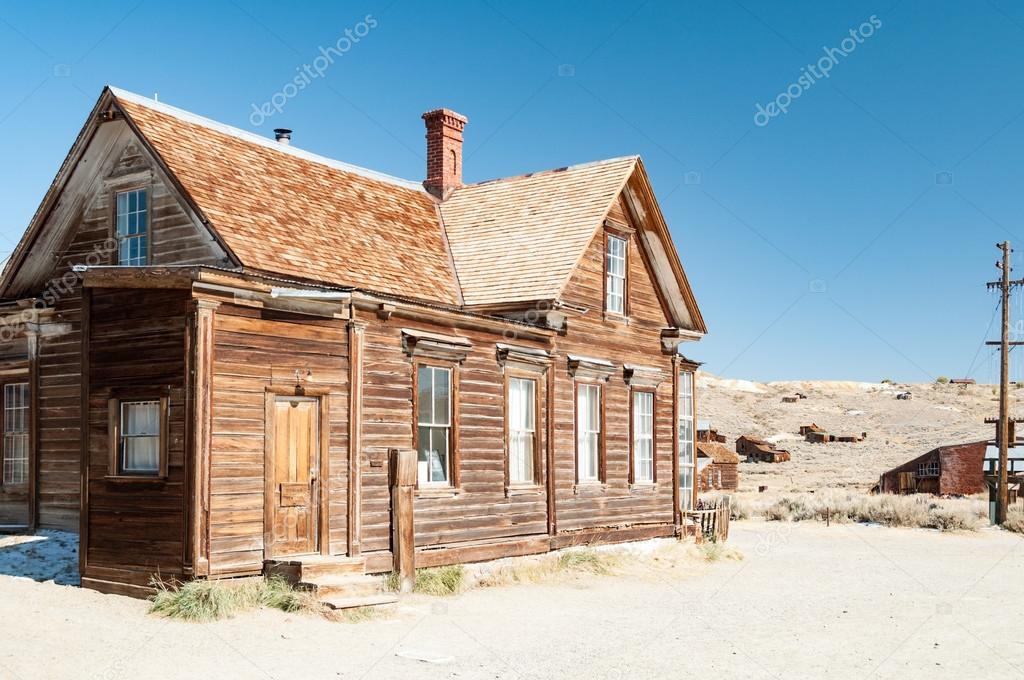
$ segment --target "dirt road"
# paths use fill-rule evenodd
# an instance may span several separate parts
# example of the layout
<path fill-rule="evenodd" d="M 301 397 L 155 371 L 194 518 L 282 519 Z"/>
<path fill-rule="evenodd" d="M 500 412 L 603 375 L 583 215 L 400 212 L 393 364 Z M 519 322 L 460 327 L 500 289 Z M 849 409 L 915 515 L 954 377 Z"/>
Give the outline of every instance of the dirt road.
<path fill-rule="evenodd" d="M 1024 632 L 1019 622 L 1024 593 L 1024 538 L 994 530 L 968 535 L 942 535 L 932 531 L 751 521 L 734 523 L 731 544 L 745 553 L 744 561 L 712 563 L 683 578 L 653 573 L 640 577 L 600 577 L 554 585 L 522 586 L 477 590 L 449 600 L 418 597 L 406 600 L 395 617 L 350 624 L 267 611 L 205 626 L 147 617 L 144 602 L 0 575 L 0 677 L 5 678 L 405 678 L 654 678 L 687 677 L 742 678 L 921 678 L 1014 677 L 1024 674 Z"/>

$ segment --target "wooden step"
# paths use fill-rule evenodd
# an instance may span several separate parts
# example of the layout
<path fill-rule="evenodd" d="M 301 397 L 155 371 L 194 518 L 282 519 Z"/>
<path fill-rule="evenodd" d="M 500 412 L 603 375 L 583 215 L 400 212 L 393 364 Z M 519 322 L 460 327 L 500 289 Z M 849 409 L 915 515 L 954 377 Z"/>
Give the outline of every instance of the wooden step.
<path fill-rule="evenodd" d="M 363 575 L 365 571 L 365 559 L 361 557 L 333 556 L 304 556 L 295 558 L 287 558 L 267 560 L 264 566 L 264 574 L 269 575 L 280 575 L 293 584 L 323 577 L 351 575 Z"/>
<path fill-rule="evenodd" d="M 398 601 L 393 593 L 386 592 L 383 577 L 365 575 L 365 559 L 342 556 L 323 556 L 315 555 L 269 560 L 264 563 L 264 573 L 268 576 L 280 576 L 294 586 L 314 593 L 318 599 L 333 609 L 341 609 L 388 604 Z"/>
<path fill-rule="evenodd" d="M 396 595 L 392 593 L 380 593 L 375 595 L 371 595 L 350 597 L 332 597 L 323 599 L 322 602 L 329 607 L 333 609 L 343 609 L 387 605 L 395 603 L 398 599 Z"/>
<path fill-rule="evenodd" d="M 383 579 L 379 577 L 358 575 L 331 575 L 308 579 L 298 583 L 297 587 L 316 593 L 319 599 L 338 597 L 355 597 L 379 594 L 383 592 Z"/>

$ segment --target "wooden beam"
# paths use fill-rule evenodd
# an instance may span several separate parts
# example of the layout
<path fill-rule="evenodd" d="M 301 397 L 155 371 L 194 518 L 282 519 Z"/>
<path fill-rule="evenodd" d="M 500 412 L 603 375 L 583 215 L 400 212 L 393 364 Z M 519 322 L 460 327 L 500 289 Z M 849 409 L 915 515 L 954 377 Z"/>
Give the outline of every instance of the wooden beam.
<path fill-rule="evenodd" d="M 391 519 L 392 529 L 393 569 L 399 576 L 399 592 L 412 592 L 415 584 L 416 555 L 415 548 L 414 515 L 414 500 L 417 478 L 417 452 L 412 449 L 390 449 L 389 453 L 392 515 Z"/>
<path fill-rule="evenodd" d="M 89 491 L 90 459 L 89 412 L 90 377 L 89 367 L 91 311 L 91 289 L 83 288 L 81 292 L 80 333 L 80 357 L 81 371 L 80 394 L 80 489 L 79 570 L 80 577 L 84 582 L 87 571 L 89 546 Z"/>
<path fill-rule="evenodd" d="M 192 332 L 190 357 L 191 361 L 189 392 L 191 399 L 189 415 L 191 462 L 189 510 L 192 564 L 194 576 L 208 576 L 210 572 L 210 537 L 209 532 L 210 494 L 210 474 L 212 439 L 211 387 L 213 375 L 214 347 L 214 325 L 216 309 L 219 305 L 206 300 L 193 299 L 190 314 L 190 325 Z"/>
<path fill-rule="evenodd" d="M 353 321 L 348 324 L 349 356 L 349 399 L 348 410 L 349 422 L 348 479 L 348 506 L 347 531 L 348 555 L 357 557 L 361 552 L 361 499 L 362 483 L 361 476 L 362 436 L 363 348 L 366 322 Z"/>

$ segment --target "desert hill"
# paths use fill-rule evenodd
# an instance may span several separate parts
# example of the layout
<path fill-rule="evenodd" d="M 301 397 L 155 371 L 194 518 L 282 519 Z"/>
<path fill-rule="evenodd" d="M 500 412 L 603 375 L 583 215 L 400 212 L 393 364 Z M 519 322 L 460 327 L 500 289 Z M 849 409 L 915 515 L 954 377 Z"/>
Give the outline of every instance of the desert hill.
<path fill-rule="evenodd" d="M 868 490 L 884 471 L 940 445 L 994 438 L 994 426 L 984 424 L 984 418 L 998 415 L 996 388 L 991 385 L 889 384 L 842 381 L 793 381 L 762 383 L 717 377 L 703 372 L 698 377 L 698 417 L 728 437 L 727 446 L 733 448 L 736 437 L 747 434 L 771 441 L 792 453 L 792 461 L 774 464 L 740 463 L 740 491 L 755 491 L 759 485 L 767 485 L 770 492 L 811 491 L 830 487 Z M 798 433 L 799 426 L 813 423 L 833 434 L 867 433 L 867 439 L 858 443 L 809 444 Z M 799 392 L 807 396 L 794 403 L 783 403 L 781 397 Z M 912 395 L 911 400 L 898 400 L 895 395 L 908 390 Z M 1024 398 L 1024 389 L 1019 400 L 1014 390 L 1012 406 Z M 1024 413 L 1023 406 L 1010 412 Z"/>

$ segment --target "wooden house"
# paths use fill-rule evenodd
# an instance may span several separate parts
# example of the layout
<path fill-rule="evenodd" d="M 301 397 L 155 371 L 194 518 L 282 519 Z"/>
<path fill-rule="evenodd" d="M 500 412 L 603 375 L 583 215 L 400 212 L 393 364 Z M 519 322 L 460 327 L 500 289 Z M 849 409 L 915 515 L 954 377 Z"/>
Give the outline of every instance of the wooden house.
<path fill-rule="evenodd" d="M 697 443 L 698 461 L 698 492 L 704 492 L 720 490 L 733 491 L 738 490 L 738 464 L 740 460 L 739 456 L 722 444 L 716 441 L 705 441 L 699 439 Z"/>
<path fill-rule="evenodd" d="M 748 462 L 757 462 L 776 463 L 789 461 L 791 457 L 788 451 L 779 449 L 769 442 L 754 437 L 743 435 L 736 440 L 736 452 Z"/>
<path fill-rule="evenodd" d="M 882 474 L 879 481 L 878 490 L 883 493 L 926 493 L 938 495 L 969 495 L 987 490 L 984 471 L 984 461 L 988 442 L 982 441 L 939 447 Z"/>
<path fill-rule="evenodd" d="M 275 567 L 363 574 L 532 553 L 593 541 L 623 541 L 678 534 L 696 493 L 694 364 L 679 353 L 680 344 L 701 339 L 705 326 L 640 158 L 626 157 L 475 184 L 461 182 L 464 117 L 445 109 L 427 113 L 427 180 L 410 182 L 321 157 L 285 143 L 226 126 L 133 94 L 107 87 L 94 108 L 0 279 L 0 374 L 4 438 L 0 525 L 79 530 L 82 585 L 103 590 L 142 595 L 157 571 L 165 578 L 216 578 L 260 574 L 268 564 Z"/>

